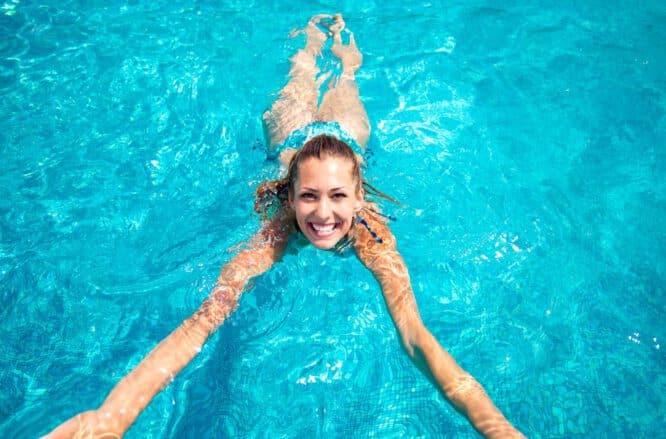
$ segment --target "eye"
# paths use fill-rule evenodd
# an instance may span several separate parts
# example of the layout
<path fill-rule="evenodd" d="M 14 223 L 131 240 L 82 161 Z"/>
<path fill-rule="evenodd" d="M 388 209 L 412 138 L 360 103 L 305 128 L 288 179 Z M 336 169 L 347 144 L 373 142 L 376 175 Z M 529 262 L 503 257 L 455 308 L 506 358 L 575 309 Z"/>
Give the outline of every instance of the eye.
<path fill-rule="evenodd" d="M 336 192 L 338 193 L 334 193 L 333 196 L 334 199 L 340 199 L 347 198 L 347 194 L 343 192 Z"/>
<path fill-rule="evenodd" d="M 300 195 L 301 200 L 302 199 L 307 200 L 312 200 L 316 199 L 316 195 L 310 192 L 305 192 Z"/>

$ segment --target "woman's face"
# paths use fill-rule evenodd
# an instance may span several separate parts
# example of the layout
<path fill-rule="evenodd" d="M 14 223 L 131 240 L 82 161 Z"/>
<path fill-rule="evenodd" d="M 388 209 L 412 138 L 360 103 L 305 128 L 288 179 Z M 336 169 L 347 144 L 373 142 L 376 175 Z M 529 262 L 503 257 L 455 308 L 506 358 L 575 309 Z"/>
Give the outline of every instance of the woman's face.
<path fill-rule="evenodd" d="M 293 193 L 290 193 L 289 202 L 294 211 L 299 228 L 312 244 L 321 249 L 330 249 L 347 234 L 351 227 L 354 216 L 361 209 L 363 201 L 363 194 L 356 191 L 357 184 L 352 175 L 353 164 L 347 159 L 336 157 L 326 157 L 322 159 L 311 157 L 300 163 L 298 171 L 298 177 L 295 183 Z"/>

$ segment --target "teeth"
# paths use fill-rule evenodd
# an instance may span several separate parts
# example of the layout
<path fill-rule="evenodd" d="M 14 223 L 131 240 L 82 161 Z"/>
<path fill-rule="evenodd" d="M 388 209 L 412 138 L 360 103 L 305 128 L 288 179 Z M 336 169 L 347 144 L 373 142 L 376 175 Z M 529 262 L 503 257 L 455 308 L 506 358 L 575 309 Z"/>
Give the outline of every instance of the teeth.
<path fill-rule="evenodd" d="M 320 224 L 311 223 L 313 228 L 317 231 L 320 232 L 329 232 L 333 230 L 335 226 L 335 224 L 320 225 Z"/>

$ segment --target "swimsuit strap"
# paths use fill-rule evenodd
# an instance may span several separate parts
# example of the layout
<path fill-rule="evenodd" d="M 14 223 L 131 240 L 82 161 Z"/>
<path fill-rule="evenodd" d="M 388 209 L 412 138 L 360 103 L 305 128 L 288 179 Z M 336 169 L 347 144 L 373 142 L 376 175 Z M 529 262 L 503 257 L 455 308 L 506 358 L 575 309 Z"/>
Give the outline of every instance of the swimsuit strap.
<path fill-rule="evenodd" d="M 378 236 L 376 232 L 374 232 L 368 223 L 358 214 L 356 216 L 357 221 L 365 227 L 369 232 L 376 242 L 381 244 L 383 242 L 382 238 Z"/>

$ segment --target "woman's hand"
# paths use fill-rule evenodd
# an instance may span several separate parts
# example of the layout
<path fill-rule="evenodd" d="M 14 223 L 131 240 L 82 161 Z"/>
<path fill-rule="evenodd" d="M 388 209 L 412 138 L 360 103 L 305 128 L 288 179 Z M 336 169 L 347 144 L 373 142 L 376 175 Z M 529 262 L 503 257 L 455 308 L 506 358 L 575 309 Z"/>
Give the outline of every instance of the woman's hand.
<path fill-rule="evenodd" d="M 78 414 L 62 424 L 44 437 L 48 439 L 67 439 L 76 437 L 102 439 L 114 439 L 121 438 L 124 433 L 117 419 L 113 418 L 110 413 L 106 414 L 96 410 L 92 410 Z"/>
<path fill-rule="evenodd" d="M 236 307 L 238 300 L 250 279 L 268 270 L 283 254 L 293 228 L 289 215 L 286 211 L 280 211 L 270 220 L 265 223 L 262 228 L 222 270 L 217 286 L 196 312 L 161 342 L 126 376 L 116 385 L 99 409 L 81 413 L 68 420 L 46 436 L 50 439 L 73 438 L 116 439 L 122 436 L 157 393 L 167 386 L 201 349 L 207 339 Z"/>
<path fill-rule="evenodd" d="M 361 262 L 372 271 L 381 286 L 385 301 L 406 352 L 418 368 L 432 381 L 451 404 L 468 419 L 477 431 L 487 438 L 525 438 L 522 434 L 511 424 L 494 404 L 481 385 L 468 373 L 461 368 L 453 358 L 439 343 L 422 322 L 412 289 L 407 268 L 397 249 L 395 239 L 388 228 L 369 210 L 364 218 L 369 227 L 357 227 L 358 232 L 355 241 L 355 249 Z M 375 239 L 375 235 L 382 238 L 381 244 Z"/>

